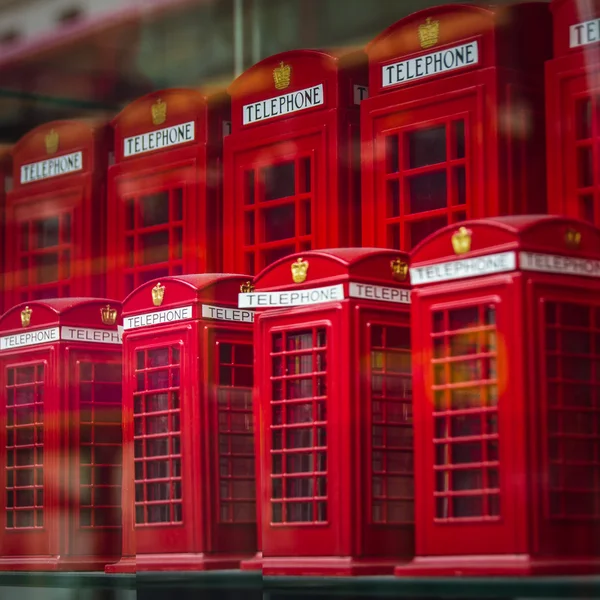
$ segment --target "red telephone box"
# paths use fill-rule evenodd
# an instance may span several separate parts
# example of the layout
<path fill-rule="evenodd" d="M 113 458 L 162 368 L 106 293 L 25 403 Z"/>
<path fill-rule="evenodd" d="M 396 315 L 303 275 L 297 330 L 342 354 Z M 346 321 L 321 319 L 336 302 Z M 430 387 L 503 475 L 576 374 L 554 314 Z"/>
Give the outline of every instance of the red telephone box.
<path fill-rule="evenodd" d="M 7 144 L 0 145 L 0 232 L 3 237 L 5 234 L 5 210 L 6 206 L 5 202 L 6 196 L 6 192 L 12 188 L 12 171 L 11 154 L 12 146 Z M 0 247 L 0 264 L 3 274 L 6 267 L 4 253 L 4 248 Z M 3 311 L 4 293 L 0 293 L 0 311 Z M 0 286 L 4 289 L 4 281 L 0 281 Z"/>
<path fill-rule="evenodd" d="M 546 89 L 548 156 L 548 197 L 550 212 L 581 218 L 600 226 L 600 169 L 594 157 L 600 135 L 598 123 L 598 105 L 600 61 L 600 2 L 596 0 L 581 1 L 571 0 L 554 0 L 551 4 L 554 26 L 554 58 L 546 63 Z"/>
<path fill-rule="evenodd" d="M 509 214 L 545 212 L 544 98 L 543 63 L 551 53 L 551 27 L 548 7 L 542 3 L 526 3 L 495 9 L 465 5 L 444 5 L 419 11 L 392 25 L 368 45 L 370 98 L 361 104 L 362 150 L 363 244 L 409 250 L 435 230 L 464 219 Z"/>
<path fill-rule="evenodd" d="M 4 479 L 0 488 L 1 521 L 0 526 L 0 570 L 103 570 L 106 563 L 119 556 L 121 547 L 121 358 L 120 303 L 101 299 L 64 298 L 30 302 L 13 307 L 0 318 L 0 385 L 2 390 L 0 406 L 0 470 Z"/>
<path fill-rule="evenodd" d="M 227 216 L 224 232 L 224 269 L 231 271 L 240 271 L 255 274 L 277 259 L 293 252 L 323 247 L 359 244 L 360 185 L 359 180 L 359 104 L 367 91 L 366 57 L 361 51 L 342 57 L 315 50 L 296 50 L 275 55 L 256 64 L 235 80 L 228 89 L 232 99 L 232 133 L 224 142 L 224 209 Z"/>
<path fill-rule="evenodd" d="M 7 195 L 6 203 L 5 282 L 5 308 L 29 300 L 77 296 L 101 296 L 104 285 L 104 260 L 106 216 L 105 205 L 105 180 L 108 157 L 108 133 L 106 127 L 95 122 L 83 121 L 56 121 L 35 128 L 18 141 L 13 148 L 13 188 Z"/>
<path fill-rule="evenodd" d="M 600 510 L 600 397 L 598 393 L 600 346 L 600 230 L 583 222 L 555 216 L 515 216 L 476 220 L 442 229 L 417 246 L 411 257 L 414 406 L 415 414 L 415 495 L 416 559 L 396 569 L 398 575 L 448 575 L 545 574 L 596 571 L 600 567 L 598 537 Z"/>
<path fill-rule="evenodd" d="M 256 291 L 240 294 L 239 307 L 259 310 L 256 328 L 256 417 L 260 435 L 259 474 L 259 516 L 263 574 L 342 575 L 392 573 L 394 561 L 412 557 L 414 544 L 413 495 L 412 402 L 408 267 L 405 254 L 391 250 L 351 248 L 313 251 L 284 258 L 263 270 L 255 279 Z"/>
<path fill-rule="evenodd" d="M 122 560 L 106 568 L 110 572 L 229 569 L 239 567 L 240 560 L 256 551 L 256 533 L 252 399 L 253 377 L 253 311 L 237 309 L 237 293 L 247 277 L 239 275 L 203 274 L 170 277 L 145 283 L 127 297 L 124 303 L 124 432 L 123 506 L 134 507 L 134 511 L 124 512 Z"/>
<path fill-rule="evenodd" d="M 109 208 L 113 223 L 109 231 L 108 286 L 111 295 L 121 299 L 148 280 L 167 276 L 219 270 L 221 265 L 222 139 L 229 131 L 229 100 L 225 94 L 210 97 L 190 89 L 168 89 L 151 93 L 129 104 L 112 122 L 115 138 L 115 164 L 109 168 Z"/>

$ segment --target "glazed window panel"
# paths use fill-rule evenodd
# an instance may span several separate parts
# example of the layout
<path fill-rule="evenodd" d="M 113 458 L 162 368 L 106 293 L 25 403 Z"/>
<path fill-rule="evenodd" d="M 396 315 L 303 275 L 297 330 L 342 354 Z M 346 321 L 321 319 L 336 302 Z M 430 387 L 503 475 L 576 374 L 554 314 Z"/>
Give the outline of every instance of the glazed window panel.
<path fill-rule="evenodd" d="M 183 268 L 184 220 L 185 188 L 175 186 L 158 192 L 144 193 L 124 199 L 123 204 L 125 227 L 125 244 L 126 254 L 123 272 L 126 295 L 142 284 L 151 279 L 182 274 Z"/>
<path fill-rule="evenodd" d="M 19 285 L 21 301 L 40 300 L 57 297 L 69 296 L 70 290 L 70 280 L 72 272 L 72 254 L 73 244 L 71 223 L 72 217 L 71 212 L 63 212 L 46 218 L 33 218 L 21 221 L 17 229 L 18 264 L 20 269 Z"/>
<path fill-rule="evenodd" d="M 409 251 L 423 239 L 440 228 L 464 219 L 469 171 L 468 163 L 470 150 L 467 141 L 465 119 L 447 118 L 428 125 L 387 134 L 383 146 L 385 153 L 386 216 L 387 246 Z"/>
<path fill-rule="evenodd" d="M 414 522 L 413 455 L 412 394 L 412 379 L 409 325 L 395 326 L 384 324 L 370 323 L 370 372 L 371 420 L 372 424 L 371 439 L 371 522 L 378 524 L 410 524 Z"/>
<path fill-rule="evenodd" d="M 544 305 L 544 325 L 545 370 L 547 413 L 548 482 L 545 508 L 547 517 L 553 520 L 598 520 L 600 516 L 600 311 L 589 305 L 548 300 Z"/>
<path fill-rule="evenodd" d="M 173 344 L 168 346 L 140 349 L 136 350 L 136 358 L 134 404 L 135 509 L 137 526 L 146 526 L 154 524 L 174 524 L 183 522 L 181 478 L 181 423 L 180 390 L 181 344 Z"/>
<path fill-rule="evenodd" d="M 121 520 L 120 507 L 121 491 L 122 439 L 121 426 L 122 420 L 121 397 L 121 363 L 96 363 L 89 361 L 77 362 L 79 392 L 77 400 L 79 409 L 79 476 L 80 498 L 79 521 L 81 527 L 119 527 Z"/>
<path fill-rule="evenodd" d="M 244 216 L 244 253 L 248 272 L 253 275 L 259 270 L 281 257 L 294 252 L 311 249 L 313 245 L 314 181 L 314 162 L 312 156 L 302 156 L 294 159 L 267 166 L 257 167 L 246 171 L 243 178 Z"/>
<path fill-rule="evenodd" d="M 44 459 L 44 388 L 46 364 L 41 362 L 24 365 L 6 367 L 6 488 L 5 525 L 6 529 L 35 529 L 44 527 L 44 479 L 43 475 Z"/>
<path fill-rule="evenodd" d="M 272 524 L 306 523 L 327 523 L 327 480 L 327 383 L 326 379 L 327 343 L 327 330 L 323 327 L 313 327 L 302 330 L 274 333 L 271 339 L 271 446 Z"/>
<path fill-rule="evenodd" d="M 445 521 L 460 519 L 495 519 L 500 517 L 500 471 L 498 425 L 498 403 L 496 305 L 487 303 L 446 310 L 435 310 L 432 315 L 432 335 L 433 356 L 431 361 L 433 373 L 434 463 L 435 487 L 434 491 L 436 520 Z"/>
<path fill-rule="evenodd" d="M 214 350 L 218 358 L 217 410 L 218 416 L 219 450 L 218 454 L 220 521 L 224 523 L 252 523 L 256 520 L 255 511 L 254 446 L 252 401 L 253 379 L 253 345 L 242 343 L 219 342 Z"/>

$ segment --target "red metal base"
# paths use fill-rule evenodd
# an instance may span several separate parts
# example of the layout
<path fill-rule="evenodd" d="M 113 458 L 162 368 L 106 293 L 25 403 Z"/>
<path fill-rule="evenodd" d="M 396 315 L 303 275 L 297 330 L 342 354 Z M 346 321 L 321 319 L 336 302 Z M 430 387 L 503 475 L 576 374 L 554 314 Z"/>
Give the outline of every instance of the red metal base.
<path fill-rule="evenodd" d="M 532 557 L 528 555 L 488 555 L 486 556 L 446 556 L 416 557 L 411 562 L 395 567 L 394 574 L 399 577 L 424 576 L 504 576 L 569 575 L 600 574 L 600 557 L 562 558 L 555 557 L 547 558 Z"/>
<path fill-rule="evenodd" d="M 104 571 L 107 564 L 115 561 L 115 556 L 103 557 L 72 557 L 50 556 L 37 556 L 33 557 L 19 556 L 0 558 L 0 571 Z"/>
<path fill-rule="evenodd" d="M 263 556 L 262 552 L 258 552 L 253 558 L 246 560 L 242 561 L 240 565 L 240 570 L 249 571 L 262 570 L 263 564 Z"/>
<path fill-rule="evenodd" d="M 241 561 L 247 558 L 246 556 L 226 555 L 208 555 L 200 553 L 196 554 L 188 553 L 182 553 L 178 554 L 158 554 L 146 555 L 138 554 L 135 559 L 135 572 L 148 571 L 199 571 L 218 570 L 239 569 Z"/>
<path fill-rule="evenodd" d="M 117 563 L 107 564 L 105 567 L 105 572 L 113 574 L 120 573 L 125 574 L 136 573 L 136 561 L 135 557 L 122 557 Z"/>
<path fill-rule="evenodd" d="M 391 560 L 372 558 L 359 559 L 348 557 L 328 557 L 263 557 L 262 562 L 263 575 L 268 576 L 280 575 L 327 576 L 381 575 L 391 575 L 399 559 Z"/>

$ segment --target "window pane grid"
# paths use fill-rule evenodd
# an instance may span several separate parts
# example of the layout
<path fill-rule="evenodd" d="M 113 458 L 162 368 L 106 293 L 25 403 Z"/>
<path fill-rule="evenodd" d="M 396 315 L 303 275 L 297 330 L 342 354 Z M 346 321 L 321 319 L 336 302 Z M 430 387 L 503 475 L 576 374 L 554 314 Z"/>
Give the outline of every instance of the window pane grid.
<path fill-rule="evenodd" d="M 44 481 L 43 476 L 44 456 L 44 384 L 45 364 L 41 363 L 6 367 L 6 406 L 7 412 L 6 435 L 6 504 L 5 509 L 7 529 L 35 529 L 44 527 Z"/>
<path fill-rule="evenodd" d="M 456 309 L 435 311 L 432 316 L 433 369 L 434 427 L 434 446 L 435 508 L 436 520 L 447 521 L 462 519 L 496 519 L 500 518 L 499 445 L 498 427 L 497 356 L 495 307 L 489 303 Z"/>
<path fill-rule="evenodd" d="M 413 453 L 412 404 L 412 379 L 410 345 L 410 330 L 408 326 L 398 327 L 383 325 L 371 325 L 370 348 L 371 384 L 371 414 L 372 424 L 371 447 L 372 467 L 371 490 L 371 518 L 374 523 L 391 524 L 410 524 L 414 522 Z"/>
<path fill-rule="evenodd" d="M 244 234 L 243 247 L 246 260 L 246 270 L 251 275 L 281 257 L 294 252 L 308 250 L 314 245 L 312 219 L 314 192 L 314 165 L 310 156 L 305 156 L 266 167 L 256 167 L 246 172 L 245 183 Z"/>
<path fill-rule="evenodd" d="M 546 302 L 544 312 L 545 323 L 544 344 L 546 353 L 545 376 L 547 388 L 547 397 L 548 491 L 546 502 L 546 514 L 552 520 L 598 520 L 600 516 L 600 310 L 585 305 L 565 302 Z"/>
<path fill-rule="evenodd" d="M 181 523 L 183 519 L 182 508 L 180 396 L 181 345 L 140 349 L 136 351 L 134 409 L 135 510 L 137 526 Z"/>
<path fill-rule="evenodd" d="M 168 190 L 144 194 L 129 198 L 124 201 L 125 219 L 125 231 L 126 263 L 123 270 L 125 277 L 125 294 L 129 293 L 138 286 L 152 279 L 168 276 L 183 274 L 184 192 L 183 187 L 175 187 Z"/>
<path fill-rule="evenodd" d="M 327 383 L 326 376 L 327 344 L 326 328 L 315 327 L 296 332 L 274 333 L 272 337 L 271 367 L 271 462 L 271 503 L 273 524 L 306 524 L 327 523 Z"/>
<path fill-rule="evenodd" d="M 69 295 L 69 286 L 72 273 L 72 263 L 71 212 L 66 212 L 43 219 L 22 220 L 18 228 L 18 259 L 18 281 L 20 301 L 38 300 Z"/>
<path fill-rule="evenodd" d="M 79 523 L 81 527 L 97 528 L 102 527 L 119 527 L 121 520 L 120 510 L 121 494 L 121 364 L 106 362 L 99 364 L 87 361 L 78 362 L 79 396 L 79 439 L 80 443 L 79 458 L 80 507 L 79 514 Z"/>
<path fill-rule="evenodd" d="M 254 523 L 256 519 L 255 501 L 253 418 L 252 403 L 253 373 L 253 348 L 252 344 L 234 343 L 219 343 L 217 348 L 219 360 L 217 393 L 219 444 L 219 483 L 220 523 Z"/>
<path fill-rule="evenodd" d="M 465 119 L 448 119 L 429 126 L 387 135 L 385 140 L 386 166 L 385 182 L 387 198 L 386 223 L 387 246 L 409 250 L 430 234 L 447 224 L 461 221 L 467 218 L 467 169 L 465 127 Z"/>

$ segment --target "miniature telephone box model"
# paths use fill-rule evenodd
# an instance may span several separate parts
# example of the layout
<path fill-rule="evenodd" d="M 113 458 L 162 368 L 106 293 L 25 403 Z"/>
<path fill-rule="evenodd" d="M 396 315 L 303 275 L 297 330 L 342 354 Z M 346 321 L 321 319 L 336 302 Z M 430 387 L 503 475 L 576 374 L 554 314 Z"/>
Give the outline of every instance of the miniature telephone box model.
<path fill-rule="evenodd" d="M 600 87 L 598 77 L 600 70 L 600 1 L 554 0 L 550 5 L 554 28 L 554 58 L 546 64 L 547 141 L 548 155 L 548 195 L 550 212 L 587 220 L 600 226 L 600 168 L 596 156 L 600 135 L 599 108 Z"/>
<path fill-rule="evenodd" d="M 415 455 L 416 559 L 396 569 L 396 575 L 516 575 L 596 572 L 600 566 L 597 529 L 600 513 L 600 230 L 583 222 L 555 216 L 511 216 L 469 221 L 462 226 L 449 226 L 429 237 L 414 250 L 411 258 Z"/>
<path fill-rule="evenodd" d="M 121 305 L 109 300 L 68 298 L 32 302 L 11 308 L 0 319 L 0 448 L 0 469 L 3 479 L 0 489 L 0 570 L 104 570 L 105 564 L 119 559 L 121 547 L 121 414 Z"/>
<path fill-rule="evenodd" d="M 409 250 L 435 230 L 462 220 L 496 215 L 545 212 L 544 96 L 543 63 L 551 53 L 551 26 L 549 8 L 543 3 L 525 4 L 493 9 L 464 5 L 444 5 L 417 12 L 392 25 L 367 46 L 369 61 L 369 98 L 361 104 L 362 150 L 363 244 Z"/>
<path fill-rule="evenodd" d="M 189 273 L 218 271 L 221 265 L 222 139 L 229 130 L 229 100 L 225 94 L 208 97 L 197 91 L 184 89 L 167 89 L 149 94 L 128 105 L 112 122 L 115 138 L 115 164 L 109 168 L 109 209 L 113 224 L 109 231 L 107 284 L 110 295 L 122 299 L 143 283 L 155 278 Z"/>
<path fill-rule="evenodd" d="M 57 121 L 40 126 L 28 133 L 15 144 L 13 151 L 13 188 L 6 196 L 6 216 L 5 263 L 8 267 L 5 273 L 5 308 L 30 300 L 81 296 L 86 297 L 98 297 L 104 293 L 105 204 L 106 200 L 105 176 L 108 161 L 107 128 L 95 122 L 81 121 Z"/>
<path fill-rule="evenodd" d="M 256 552 L 256 525 L 252 399 L 253 377 L 253 311 L 237 309 L 237 299 L 240 288 L 249 278 L 239 275 L 203 274 L 165 278 L 143 284 L 124 301 L 124 464 L 123 506 L 133 506 L 135 511 L 124 513 L 123 557 L 118 564 L 106 566 L 108 572 L 229 569 L 239 567 L 240 561 Z"/>
<path fill-rule="evenodd" d="M 232 100 L 232 133 L 224 141 L 224 211 L 227 216 L 224 225 L 224 267 L 226 271 L 257 273 L 277 259 L 293 252 L 325 247 L 354 245 L 360 243 L 359 104 L 367 91 L 366 57 L 361 51 L 342 57 L 314 50 L 298 50 L 275 55 L 256 64 L 235 80 L 229 89 Z"/>
<path fill-rule="evenodd" d="M 410 349 L 408 265 L 406 255 L 392 250 L 351 248 L 314 251 L 282 258 L 255 277 L 255 291 L 240 294 L 239 307 L 257 309 L 255 374 L 256 392 L 255 420 L 260 428 L 260 453 L 257 458 L 259 517 L 263 571 L 264 575 L 315 574 L 341 575 L 391 573 L 399 559 L 412 558 L 414 545 L 411 357 Z"/>

